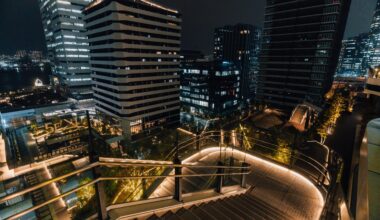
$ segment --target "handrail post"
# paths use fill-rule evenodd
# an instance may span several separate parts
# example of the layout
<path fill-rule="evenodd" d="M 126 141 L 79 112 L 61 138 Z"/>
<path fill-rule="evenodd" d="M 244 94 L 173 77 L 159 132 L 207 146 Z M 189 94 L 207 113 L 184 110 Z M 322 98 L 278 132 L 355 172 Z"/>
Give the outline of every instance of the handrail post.
<path fill-rule="evenodd" d="M 197 131 L 196 136 L 196 149 L 198 153 L 200 150 L 200 133 L 201 132 Z"/>
<path fill-rule="evenodd" d="M 241 131 L 240 134 L 240 146 L 241 150 L 245 152 L 244 143 L 244 138 L 243 131 Z"/>
<path fill-rule="evenodd" d="M 242 174 L 241 179 L 241 186 L 242 188 L 246 188 L 247 186 L 247 182 L 246 184 L 247 178 L 247 174 Z M 243 161 L 242 166 L 241 172 L 243 173 L 247 173 L 248 171 L 249 164 L 244 162 Z"/>
<path fill-rule="evenodd" d="M 95 184 L 95 188 L 98 210 L 98 219 L 105 220 L 109 217 L 107 215 L 106 204 L 106 197 L 104 189 L 104 183 L 103 181 L 99 181 Z M 86 110 L 86 116 L 88 125 L 89 139 L 88 148 L 90 164 L 91 163 L 99 162 L 99 156 L 95 150 L 93 143 L 93 136 L 92 132 L 91 123 L 88 110 L 87 112 Z M 94 179 L 101 177 L 99 168 L 91 168 Z"/>
<path fill-rule="evenodd" d="M 224 132 L 222 128 L 220 130 L 220 144 L 222 148 L 224 144 Z"/>
<path fill-rule="evenodd" d="M 182 202 L 182 177 L 178 177 L 177 175 L 182 175 L 182 167 L 175 167 L 175 176 L 176 174 L 175 181 L 175 186 L 174 199 L 180 202 Z M 176 157 L 173 162 L 173 163 L 177 165 L 181 165 L 182 162 L 181 161 L 178 157 Z"/>
<path fill-rule="evenodd" d="M 95 188 L 97 200 L 98 210 L 98 219 L 104 220 L 108 219 L 108 216 L 106 206 L 106 196 L 104 188 L 104 182 L 102 181 L 97 181 L 99 182 L 95 183 Z M 94 175 L 95 173 L 95 178 L 96 178 L 100 177 L 99 168 L 94 168 L 93 171 Z"/>
<path fill-rule="evenodd" d="M 217 193 L 221 193 L 222 192 L 223 184 L 223 178 L 222 174 L 224 173 L 224 168 L 220 167 L 217 170 L 217 174 L 219 174 L 216 179 L 216 191 Z M 220 161 L 216 164 L 219 166 L 224 166 L 223 162 Z"/>
<path fill-rule="evenodd" d="M 175 178 L 174 199 L 180 202 L 182 202 L 182 178 L 178 176 L 182 175 L 182 167 L 176 167 L 174 168 L 176 177 Z M 182 163 L 182 162 L 179 158 L 179 144 L 178 139 L 179 141 L 178 133 L 177 131 L 176 135 L 176 139 L 175 144 L 176 152 L 175 157 L 173 161 L 173 164 L 177 165 L 181 165 Z"/>

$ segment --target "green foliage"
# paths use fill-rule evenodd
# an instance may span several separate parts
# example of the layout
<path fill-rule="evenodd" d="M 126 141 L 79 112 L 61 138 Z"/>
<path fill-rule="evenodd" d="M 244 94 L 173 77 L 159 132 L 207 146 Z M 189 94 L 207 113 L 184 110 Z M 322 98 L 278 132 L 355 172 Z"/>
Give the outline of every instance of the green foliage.
<path fill-rule="evenodd" d="M 37 124 L 35 121 L 33 121 L 30 126 L 30 129 L 34 135 L 36 133 L 38 129 Z"/>
<path fill-rule="evenodd" d="M 79 190 L 76 194 L 78 199 L 76 208 L 74 209 L 73 210 L 73 219 L 75 220 L 79 220 L 86 219 L 94 213 L 95 215 L 97 203 L 96 205 L 95 187 L 92 185 L 83 188 Z M 92 181 L 92 179 L 87 177 L 80 181 L 80 185 L 83 185 L 88 183 Z"/>
<path fill-rule="evenodd" d="M 346 108 L 346 103 L 347 101 L 345 97 L 340 93 L 335 93 L 332 98 L 329 108 L 325 111 L 323 115 L 323 119 L 320 123 L 316 130 L 321 139 L 321 143 L 324 143 L 329 133 L 329 130 L 335 128 L 337 120 L 339 119 L 342 113 Z"/>
<path fill-rule="evenodd" d="M 275 160 L 283 164 L 285 164 L 289 165 L 291 161 L 291 157 L 292 153 L 291 147 L 285 145 L 281 146 L 281 144 L 277 150 L 276 150 L 274 155 L 271 157 Z"/>
<path fill-rule="evenodd" d="M 154 181 L 154 179 L 146 179 L 145 182 L 141 179 L 132 179 L 127 178 L 114 181 L 106 181 L 105 184 L 106 194 L 108 199 L 107 202 L 108 205 L 113 204 L 117 204 L 122 203 L 139 200 L 143 197 L 146 188 L 150 186 Z M 114 176 L 118 177 L 135 176 L 161 175 L 164 169 L 160 167 L 154 167 L 156 168 L 149 167 L 143 168 L 131 167 L 126 168 L 102 168 L 102 176 Z"/>
<path fill-rule="evenodd" d="M 78 202 L 77 204 L 79 208 L 82 208 L 87 205 L 90 200 L 94 197 L 95 193 L 95 189 L 93 185 L 88 185 L 90 186 L 86 186 L 78 191 L 77 192 Z M 86 177 L 80 181 L 80 185 L 83 185 L 88 183 L 92 181 L 91 178 Z"/>

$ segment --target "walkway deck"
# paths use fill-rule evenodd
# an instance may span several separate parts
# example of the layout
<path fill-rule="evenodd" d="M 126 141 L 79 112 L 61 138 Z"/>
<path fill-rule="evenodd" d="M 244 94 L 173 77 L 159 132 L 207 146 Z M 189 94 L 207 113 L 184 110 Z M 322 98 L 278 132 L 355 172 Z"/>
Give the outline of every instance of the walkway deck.
<path fill-rule="evenodd" d="M 293 171 L 270 162 L 251 155 L 246 155 L 240 151 L 228 149 L 224 149 L 222 155 L 228 157 L 232 156 L 237 159 L 242 161 L 244 160 L 251 165 L 251 174 L 249 175 L 247 183 L 255 188 L 251 193 L 254 198 L 267 204 L 267 211 L 276 210 L 285 214 L 281 219 L 319 219 L 324 204 L 324 200 L 319 190 L 307 179 L 301 175 Z M 220 152 L 220 148 L 215 147 L 206 149 L 198 153 L 183 161 L 183 163 L 200 164 L 206 164 L 214 163 L 219 160 Z M 168 196 L 168 191 L 174 188 L 173 181 L 167 179 L 156 189 L 151 198 L 158 197 Z M 258 208 L 263 208 L 258 204 Z"/>

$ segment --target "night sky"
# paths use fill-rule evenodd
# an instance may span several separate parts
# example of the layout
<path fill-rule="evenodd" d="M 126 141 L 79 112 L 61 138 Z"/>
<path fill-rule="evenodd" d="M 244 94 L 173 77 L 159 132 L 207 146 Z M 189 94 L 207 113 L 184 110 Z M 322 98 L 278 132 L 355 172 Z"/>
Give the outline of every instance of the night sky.
<path fill-rule="evenodd" d="M 211 53 L 213 45 L 213 31 L 215 27 L 222 26 L 228 24 L 234 24 L 239 22 L 262 26 L 264 17 L 265 0 L 157 0 L 155 1 L 179 10 L 183 16 L 182 48 L 189 49 L 202 50 L 207 54 Z M 38 0 L 0 0 L 0 53 L 11 54 L 19 49 L 34 50 L 45 50 L 43 31 L 40 19 L 38 4 Z M 352 0 L 351 10 L 346 30 L 346 37 L 354 36 L 360 33 L 368 31 L 372 17 L 373 12 L 377 0 Z"/>

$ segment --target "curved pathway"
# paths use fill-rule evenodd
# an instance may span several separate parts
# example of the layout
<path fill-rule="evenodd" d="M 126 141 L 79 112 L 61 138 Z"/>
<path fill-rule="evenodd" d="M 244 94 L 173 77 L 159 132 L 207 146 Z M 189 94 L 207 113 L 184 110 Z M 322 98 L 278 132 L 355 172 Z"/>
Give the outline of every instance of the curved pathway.
<path fill-rule="evenodd" d="M 253 187 L 253 191 L 248 192 L 257 200 L 257 204 L 259 208 L 267 207 L 268 214 L 273 211 L 283 213 L 282 219 L 319 219 L 324 204 L 324 200 L 322 195 L 318 189 L 313 183 L 303 176 L 293 171 L 273 163 L 243 152 L 229 148 L 222 148 L 222 157 L 233 157 L 238 160 L 248 162 L 251 166 L 251 173 L 247 179 L 247 183 Z M 219 160 L 220 154 L 220 147 L 211 147 L 201 151 L 184 160 L 183 163 L 196 164 L 214 164 Z M 168 196 L 168 192 L 173 192 L 173 181 L 167 178 L 163 182 L 153 193 L 151 197 L 157 197 Z"/>

